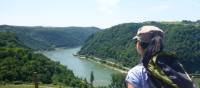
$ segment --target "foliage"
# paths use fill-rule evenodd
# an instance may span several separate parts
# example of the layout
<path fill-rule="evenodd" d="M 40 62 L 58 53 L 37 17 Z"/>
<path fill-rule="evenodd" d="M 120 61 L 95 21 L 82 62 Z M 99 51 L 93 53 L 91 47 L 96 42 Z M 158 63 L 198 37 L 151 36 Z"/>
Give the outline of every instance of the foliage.
<path fill-rule="evenodd" d="M 94 78 L 93 71 L 91 71 L 90 78 L 90 82 L 92 86 L 93 84 Z"/>
<path fill-rule="evenodd" d="M 132 67 L 138 63 L 140 59 L 140 58 L 135 48 L 135 46 L 134 42 L 132 38 L 137 32 L 138 28 L 139 28 L 144 25 L 154 25 L 164 30 L 165 34 L 164 45 L 165 46 L 164 51 L 172 53 L 178 56 L 186 69 L 189 73 L 200 73 L 200 63 L 199 65 L 200 59 L 199 60 L 200 54 L 200 25 L 198 21 L 196 22 L 182 21 L 184 22 L 154 22 L 134 23 L 130 23 L 120 24 L 96 33 L 90 36 L 86 41 L 86 42 L 79 53 L 78 54 L 98 57 L 103 59 L 112 61 L 120 64 L 127 67 Z"/>
<path fill-rule="evenodd" d="M 55 62 L 53 61 L 41 54 L 34 53 L 32 49 L 27 48 L 24 44 L 20 42 L 16 36 L 12 33 L 6 33 L 0 32 L 0 45 L 1 43 L 0 50 L 0 83 L 17 83 L 17 84 L 25 82 L 29 82 L 29 83 L 33 81 L 33 73 L 36 72 L 39 80 L 39 82 L 46 84 L 54 83 L 57 84 L 61 83 L 67 86 L 76 87 L 82 87 L 82 88 L 90 86 L 89 85 L 89 83 L 75 76 L 74 75 L 72 71 L 67 68 L 67 67 L 62 65 L 58 62 Z"/>
<path fill-rule="evenodd" d="M 111 85 L 108 86 L 111 88 L 127 88 L 126 85 L 125 78 L 126 74 L 120 73 L 114 73 L 116 74 L 112 74 L 112 80 Z"/>

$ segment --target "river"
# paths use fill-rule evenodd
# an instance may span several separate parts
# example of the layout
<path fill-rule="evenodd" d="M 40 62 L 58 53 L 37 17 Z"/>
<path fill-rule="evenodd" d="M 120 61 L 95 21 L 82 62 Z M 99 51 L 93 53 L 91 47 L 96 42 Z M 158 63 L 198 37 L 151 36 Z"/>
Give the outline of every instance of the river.
<path fill-rule="evenodd" d="M 110 84 L 111 82 L 111 75 L 112 73 L 116 73 L 118 72 L 114 70 L 107 67 L 103 65 L 90 60 L 83 59 L 79 59 L 79 58 L 72 55 L 79 51 L 81 47 L 77 47 L 77 48 L 59 49 L 57 49 L 53 51 L 43 51 L 42 53 L 46 56 L 55 61 L 59 61 L 62 64 L 66 66 L 73 71 L 75 75 L 81 78 L 86 78 L 89 83 L 91 71 L 93 71 L 94 77 L 94 86 L 106 86 Z"/>

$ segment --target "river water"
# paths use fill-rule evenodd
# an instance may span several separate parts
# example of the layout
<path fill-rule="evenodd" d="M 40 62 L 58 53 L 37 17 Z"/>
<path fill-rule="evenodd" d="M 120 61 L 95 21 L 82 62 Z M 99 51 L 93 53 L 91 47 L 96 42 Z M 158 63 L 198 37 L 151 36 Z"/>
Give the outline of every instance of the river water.
<path fill-rule="evenodd" d="M 42 53 L 46 56 L 55 61 L 59 61 L 62 64 L 66 66 L 73 71 L 75 75 L 81 78 L 86 78 L 89 83 L 91 71 L 93 71 L 94 76 L 94 80 L 93 84 L 96 86 L 106 86 L 110 84 L 111 82 L 111 74 L 116 73 L 118 72 L 114 70 L 107 67 L 103 65 L 90 60 L 83 59 L 79 59 L 79 58 L 72 55 L 79 51 L 81 47 L 76 47 L 78 48 L 59 49 L 57 49 L 53 51 L 43 51 Z"/>

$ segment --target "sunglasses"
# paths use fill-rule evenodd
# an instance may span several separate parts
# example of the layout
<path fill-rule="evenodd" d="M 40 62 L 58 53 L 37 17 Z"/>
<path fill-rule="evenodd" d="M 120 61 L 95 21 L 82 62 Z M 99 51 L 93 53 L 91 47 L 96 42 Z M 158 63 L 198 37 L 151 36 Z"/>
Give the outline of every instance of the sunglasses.
<path fill-rule="evenodd" d="M 137 39 L 133 39 L 135 45 L 137 42 L 139 41 Z"/>

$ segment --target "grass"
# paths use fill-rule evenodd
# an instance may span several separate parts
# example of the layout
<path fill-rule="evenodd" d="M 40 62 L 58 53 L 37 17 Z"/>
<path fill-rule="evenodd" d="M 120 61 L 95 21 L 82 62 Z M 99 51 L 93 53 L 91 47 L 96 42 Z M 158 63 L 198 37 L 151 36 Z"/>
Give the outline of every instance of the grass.
<path fill-rule="evenodd" d="M 193 79 L 194 82 L 197 88 L 200 88 L 200 78 L 197 78 Z"/>
<path fill-rule="evenodd" d="M 5 85 L 0 85 L 0 88 L 34 88 L 36 87 L 32 84 L 22 84 L 18 85 L 12 84 L 7 84 Z M 64 86 L 66 87 L 59 85 L 46 84 L 43 84 L 39 85 L 39 88 L 71 88 L 69 87 L 68 87 Z"/>

